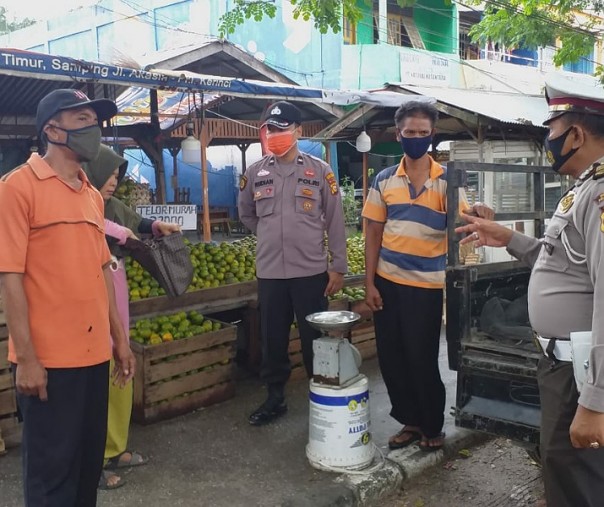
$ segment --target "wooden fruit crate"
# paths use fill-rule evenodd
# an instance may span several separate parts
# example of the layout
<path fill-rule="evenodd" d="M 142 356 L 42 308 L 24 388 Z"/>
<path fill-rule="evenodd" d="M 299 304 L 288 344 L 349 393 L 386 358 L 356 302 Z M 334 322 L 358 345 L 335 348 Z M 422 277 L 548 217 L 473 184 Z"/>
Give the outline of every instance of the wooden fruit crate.
<path fill-rule="evenodd" d="M 131 317 L 143 316 L 153 314 L 176 312 L 194 309 L 204 313 L 213 313 L 238 308 L 245 308 L 249 302 L 257 300 L 257 280 L 187 292 L 180 296 L 173 298 L 163 296 L 138 300 L 129 303 Z"/>
<path fill-rule="evenodd" d="M 145 345 L 134 342 L 130 343 L 137 362 L 137 369 L 134 380 L 133 421 L 144 424 L 150 423 L 184 414 L 201 407 L 205 407 L 232 398 L 236 392 L 233 372 L 234 344 L 237 336 L 237 326 L 220 322 L 224 327 L 219 330 L 183 339 L 156 345 Z"/>
<path fill-rule="evenodd" d="M 368 359 L 376 356 L 377 354 L 373 316 L 373 312 L 369 308 L 364 301 L 353 301 L 351 304 L 351 311 L 361 314 L 361 320 L 356 326 L 352 328 L 350 338 L 351 342 L 359 351 L 363 359 Z"/>
<path fill-rule="evenodd" d="M 288 351 L 290 360 L 291 370 L 290 380 L 299 380 L 307 378 L 306 370 L 304 366 L 300 335 L 298 327 L 293 327 L 290 332 L 290 341 Z"/>
<path fill-rule="evenodd" d="M 344 298 L 334 300 L 330 300 L 328 303 L 328 310 L 331 311 L 348 311 L 349 309 L 349 299 L 346 297 L 342 297 Z"/>
<path fill-rule="evenodd" d="M 17 411 L 16 392 L 10 367 L 7 359 L 8 345 L 8 328 L 0 322 L 0 454 L 2 454 L 6 448 L 18 445 L 21 441 L 21 425 L 17 418 Z"/>

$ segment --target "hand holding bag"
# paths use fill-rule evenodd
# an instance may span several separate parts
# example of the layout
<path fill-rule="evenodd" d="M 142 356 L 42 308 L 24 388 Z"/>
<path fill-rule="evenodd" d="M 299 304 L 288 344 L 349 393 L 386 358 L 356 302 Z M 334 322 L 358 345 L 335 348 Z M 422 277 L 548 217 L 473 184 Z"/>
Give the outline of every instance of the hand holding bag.
<path fill-rule="evenodd" d="M 163 237 L 144 240 L 128 239 L 124 246 L 135 260 L 156 279 L 160 286 L 165 290 L 167 295 L 171 297 L 176 297 L 183 294 L 191 284 L 194 273 L 189 250 L 185 244 L 183 235 L 179 233 L 174 233 Z"/>

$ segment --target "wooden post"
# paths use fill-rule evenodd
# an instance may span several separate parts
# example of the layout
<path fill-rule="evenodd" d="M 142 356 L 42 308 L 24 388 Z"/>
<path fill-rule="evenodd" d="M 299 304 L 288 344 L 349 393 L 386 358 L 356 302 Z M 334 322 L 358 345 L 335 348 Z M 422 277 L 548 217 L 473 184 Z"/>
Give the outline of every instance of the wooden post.
<path fill-rule="evenodd" d="M 202 185 L 203 227 L 203 238 L 204 242 L 211 242 L 211 232 L 209 208 L 208 179 L 207 172 L 207 155 L 206 150 L 209 143 L 209 139 L 207 133 L 207 128 L 204 128 L 203 121 L 201 124 L 200 135 L 201 153 Z"/>
<path fill-rule="evenodd" d="M 368 153 L 364 152 L 362 155 L 362 187 L 363 197 L 362 201 L 364 206 L 366 201 L 368 190 Z M 363 237 L 365 236 L 366 222 L 366 218 L 363 218 Z"/>
<path fill-rule="evenodd" d="M 161 129 L 159 119 L 158 97 L 156 89 L 150 89 L 150 112 L 151 116 L 150 120 L 156 138 L 151 141 L 156 151 L 158 157 L 154 160 L 154 164 L 156 171 L 156 190 L 159 203 L 165 204 L 166 200 L 166 196 L 165 173 L 163 161 L 163 143 L 161 139 Z"/>
<path fill-rule="evenodd" d="M 245 174 L 247 168 L 247 164 L 246 153 L 250 145 L 250 143 L 238 143 L 237 146 L 240 149 L 241 153 L 242 175 Z"/>
<path fill-rule="evenodd" d="M 177 203 L 179 202 L 178 193 L 178 165 L 177 156 L 180 150 L 179 146 L 175 147 L 168 148 L 173 160 L 173 175 L 171 180 L 173 189 L 174 197 L 174 202 Z"/>

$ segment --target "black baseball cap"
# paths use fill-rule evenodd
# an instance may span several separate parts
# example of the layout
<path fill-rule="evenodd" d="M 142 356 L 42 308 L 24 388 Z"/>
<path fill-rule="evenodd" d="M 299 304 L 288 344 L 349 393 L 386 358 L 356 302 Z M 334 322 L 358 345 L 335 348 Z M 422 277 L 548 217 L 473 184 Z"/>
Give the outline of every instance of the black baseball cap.
<path fill-rule="evenodd" d="M 96 112 L 99 122 L 107 120 L 114 116 L 117 112 L 117 108 L 116 103 L 108 99 L 104 99 L 90 100 L 86 94 L 79 90 L 75 89 L 57 89 L 46 95 L 38 104 L 36 118 L 36 126 L 39 136 L 48 120 L 61 111 L 83 107 L 90 107 Z"/>
<path fill-rule="evenodd" d="M 292 124 L 301 124 L 301 112 L 299 108 L 288 102 L 282 100 L 271 105 L 267 110 L 263 124 L 272 125 L 282 129 L 289 127 Z"/>

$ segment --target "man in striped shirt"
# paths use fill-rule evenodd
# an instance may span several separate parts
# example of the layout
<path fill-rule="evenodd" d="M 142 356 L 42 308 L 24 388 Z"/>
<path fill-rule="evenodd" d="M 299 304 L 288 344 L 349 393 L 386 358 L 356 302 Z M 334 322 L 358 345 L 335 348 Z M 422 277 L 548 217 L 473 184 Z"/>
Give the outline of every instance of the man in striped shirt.
<path fill-rule="evenodd" d="M 427 154 L 434 135 L 438 112 L 432 104 L 411 101 L 402 105 L 395 113 L 396 136 L 405 154 L 399 165 L 385 169 L 377 175 L 368 194 L 362 215 L 368 220 L 366 231 L 366 302 L 374 314 L 379 363 L 392 405 L 391 416 L 404 426 L 389 441 L 389 448 L 394 449 L 405 447 L 419 440 L 421 449 L 428 451 L 440 449 L 445 441 L 442 431 L 444 420 L 445 389 L 440 376 L 438 360 L 447 246 L 446 230 L 447 226 L 446 178 L 444 169 Z M 471 210 L 464 195 L 460 199 L 460 208 L 491 220 L 494 214 L 490 208 L 478 203 Z"/>

